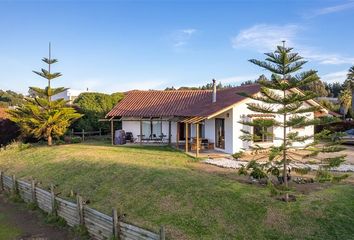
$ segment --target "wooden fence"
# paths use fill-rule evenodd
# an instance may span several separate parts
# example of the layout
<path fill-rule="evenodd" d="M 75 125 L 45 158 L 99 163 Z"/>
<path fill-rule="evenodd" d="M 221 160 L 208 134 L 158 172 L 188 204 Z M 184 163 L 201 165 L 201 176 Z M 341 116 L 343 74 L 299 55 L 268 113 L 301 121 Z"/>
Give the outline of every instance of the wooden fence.
<path fill-rule="evenodd" d="M 99 131 L 86 131 L 83 129 L 79 132 L 75 132 L 73 128 L 71 131 L 71 135 L 72 137 L 75 136 L 80 136 L 83 142 L 86 138 L 92 136 L 97 136 L 101 137 L 102 135 L 102 130 L 100 127 Z"/>
<path fill-rule="evenodd" d="M 64 219 L 69 226 L 85 225 L 91 237 L 98 240 L 109 239 L 136 240 L 165 240 L 165 231 L 163 225 L 158 233 L 153 232 L 131 224 L 123 221 L 122 217 L 120 217 L 115 209 L 112 210 L 112 217 L 91 208 L 84 204 L 81 196 L 77 195 L 77 202 L 75 203 L 68 201 L 56 196 L 53 185 L 50 189 L 50 192 L 44 190 L 36 186 L 35 181 L 28 182 L 21 180 L 16 180 L 15 176 L 7 176 L 2 172 L 0 170 L 0 191 L 6 191 L 16 193 L 27 203 L 34 203 L 45 212 L 57 215 Z"/>

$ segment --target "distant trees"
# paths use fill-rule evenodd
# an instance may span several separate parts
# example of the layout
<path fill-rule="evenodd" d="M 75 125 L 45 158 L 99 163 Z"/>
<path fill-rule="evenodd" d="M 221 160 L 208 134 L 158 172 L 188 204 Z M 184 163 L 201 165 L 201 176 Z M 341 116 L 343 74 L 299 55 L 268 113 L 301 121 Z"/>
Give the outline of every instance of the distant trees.
<path fill-rule="evenodd" d="M 111 94 L 112 95 L 101 93 L 93 93 L 84 93 L 80 94 L 78 98 L 74 100 L 74 104 L 78 107 L 78 111 L 85 115 L 73 125 L 73 129 L 80 130 L 91 131 L 100 129 L 107 130 L 110 128 L 107 124 L 98 120 L 104 118 L 107 113 L 124 97 L 124 94 L 119 92 Z"/>
<path fill-rule="evenodd" d="M 51 87 L 51 81 L 61 76 L 60 72 L 54 73 L 51 72 L 51 65 L 57 62 L 57 59 L 52 59 L 49 51 L 49 58 L 43 58 L 42 61 L 48 65 L 48 69 L 41 69 L 41 72 L 33 71 L 34 73 L 47 80 L 47 87 L 43 89 L 38 87 L 30 87 L 30 90 L 37 96 L 33 98 L 26 98 L 23 105 L 15 109 L 8 112 L 10 120 L 18 124 L 21 129 L 23 135 L 28 136 L 32 136 L 39 139 L 41 138 L 46 139 L 49 146 L 52 146 L 52 139 L 63 135 L 74 120 L 79 119 L 82 115 L 78 113 L 71 107 L 67 106 L 68 101 L 64 100 L 65 99 L 52 100 L 51 97 L 66 90 L 64 87 L 54 88 Z"/>
<path fill-rule="evenodd" d="M 338 82 L 331 83 L 327 83 L 325 82 L 324 84 L 326 89 L 328 93 L 328 97 L 332 97 L 337 98 L 342 90 L 343 88 L 342 84 Z"/>
<path fill-rule="evenodd" d="M 311 91 L 316 93 L 318 97 L 326 97 L 328 96 L 328 92 L 325 85 L 317 74 L 317 72 L 314 77 L 316 80 L 308 84 L 301 87 L 300 89 L 304 91 Z"/>
<path fill-rule="evenodd" d="M 10 90 L 3 91 L 5 90 L 0 90 L 0 107 L 18 106 L 24 103 L 24 98 L 23 94 L 20 94 Z"/>
<path fill-rule="evenodd" d="M 213 87 L 212 83 L 208 83 L 208 84 L 202 86 L 196 87 L 187 87 L 183 86 L 177 89 L 174 86 L 165 88 L 165 90 L 209 90 L 213 89 Z M 229 84 L 223 85 L 221 82 L 216 85 L 217 90 L 218 89 L 223 89 L 228 88 L 235 87 L 235 85 Z"/>

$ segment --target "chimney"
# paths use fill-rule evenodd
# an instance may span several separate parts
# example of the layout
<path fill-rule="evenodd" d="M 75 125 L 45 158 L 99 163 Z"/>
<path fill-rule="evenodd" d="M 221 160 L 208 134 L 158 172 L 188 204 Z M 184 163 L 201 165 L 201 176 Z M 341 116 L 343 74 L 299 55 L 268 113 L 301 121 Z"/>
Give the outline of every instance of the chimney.
<path fill-rule="evenodd" d="M 212 97 L 212 102 L 215 103 L 216 101 L 216 80 L 214 79 L 212 80 L 213 84 L 213 88 Z"/>

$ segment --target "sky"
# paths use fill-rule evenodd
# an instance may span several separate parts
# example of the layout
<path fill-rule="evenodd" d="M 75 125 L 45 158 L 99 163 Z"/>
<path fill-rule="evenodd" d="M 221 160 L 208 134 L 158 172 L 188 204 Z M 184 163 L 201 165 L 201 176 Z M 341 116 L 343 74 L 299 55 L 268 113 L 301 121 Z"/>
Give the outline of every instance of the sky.
<path fill-rule="evenodd" d="M 350 66 L 354 64 L 354 0 L 306 0 L 280 1 L 262 0 L 236 1 L 199 0 L 189 1 L 182 0 L 108 1 L 0 1 L 0 89 L 9 89 L 27 94 L 29 86 L 45 87 L 46 82 L 31 71 L 47 67 L 40 60 L 48 55 L 48 42 L 52 43 L 52 56 L 60 61 L 51 68 L 63 74 L 61 78 L 53 80 L 53 86 L 62 86 L 74 89 L 104 92 L 108 93 L 138 89 L 163 89 L 167 87 L 198 86 L 208 84 L 214 78 L 223 84 L 238 84 L 244 81 L 256 79 L 259 75 L 268 73 L 248 61 L 250 59 L 265 59 L 263 53 L 273 51 L 283 40 L 308 61 L 304 69 L 315 69 L 323 80 L 327 82 L 343 81 Z"/>

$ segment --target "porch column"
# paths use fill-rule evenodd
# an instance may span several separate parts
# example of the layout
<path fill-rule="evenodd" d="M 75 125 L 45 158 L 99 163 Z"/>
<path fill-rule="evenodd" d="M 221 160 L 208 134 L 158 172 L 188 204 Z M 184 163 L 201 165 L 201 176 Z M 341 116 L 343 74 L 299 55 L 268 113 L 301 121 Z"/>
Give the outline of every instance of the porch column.
<path fill-rule="evenodd" d="M 111 133 L 111 145 L 114 145 L 114 126 L 113 117 L 110 121 Z"/>
<path fill-rule="evenodd" d="M 168 136 L 168 142 L 170 146 L 171 144 L 171 121 L 169 121 L 169 125 Z"/>
<path fill-rule="evenodd" d="M 195 124 L 196 130 L 196 157 L 199 157 L 199 146 L 200 148 L 199 143 L 199 123 L 197 123 Z"/>
<path fill-rule="evenodd" d="M 142 145 L 142 120 L 140 120 L 140 145 Z"/>
<path fill-rule="evenodd" d="M 176 122 L 177 131 L 176 136 L 176 148 L 179 149 L 179 122 Z"/>
<path fill-rule="evenodd" d="M 188 140 L 188 136 L 189 138 L 188 133 L 188 123 L 185 123 L 185 152 L 188 152 L 189 148 L 188 150 L 188 142 L 189 144 Z"/>

